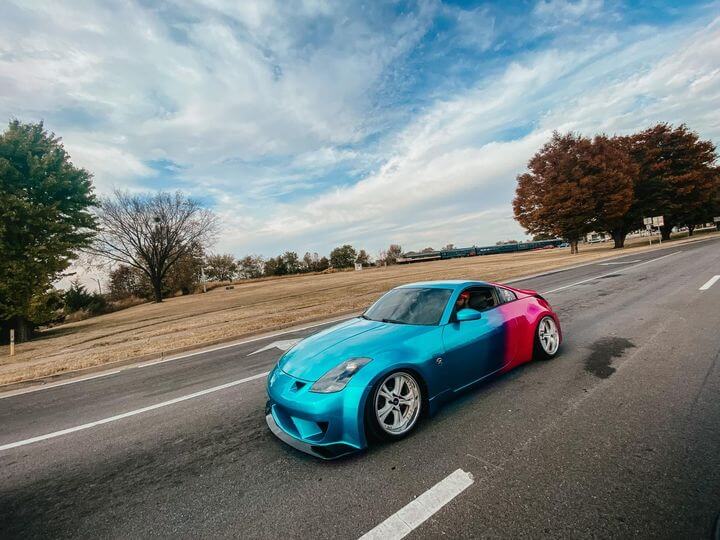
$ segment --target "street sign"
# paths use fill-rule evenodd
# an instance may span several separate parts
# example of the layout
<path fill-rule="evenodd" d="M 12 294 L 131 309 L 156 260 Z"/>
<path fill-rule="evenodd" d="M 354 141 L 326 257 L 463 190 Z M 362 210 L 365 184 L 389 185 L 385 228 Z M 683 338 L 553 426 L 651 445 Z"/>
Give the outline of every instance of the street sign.
<path fill-rule="evenodd" d="M 361 263 L 355 263 L 354 267 L 355 269 L 355 271 L 361 271 L 363 268 Z"/>
<path fill-rule="evenodd" d="M 652 217 L 643 218 L 643 222 L 646 228 L 650 232 L 649 239 L 650 245 L 652 245 L 652 232 L 654 227 L 660 228 L 660 227 L 664 226 L 664 216 L 654 216 Z M 660 238 L 660 244 L 662 241 Z"/>

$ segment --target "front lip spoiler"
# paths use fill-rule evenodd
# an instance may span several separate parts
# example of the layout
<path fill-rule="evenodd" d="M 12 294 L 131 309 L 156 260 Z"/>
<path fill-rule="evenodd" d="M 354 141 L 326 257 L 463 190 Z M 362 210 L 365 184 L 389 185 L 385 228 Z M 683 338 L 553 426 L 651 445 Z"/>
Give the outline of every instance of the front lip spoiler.
<path fill-rule="evenodd" d="M 332 460 L 352 454 L 359 450 L 343 444 L 331 446 L 343 448 L 339 451 L 331 451 L 328 446 L 328 451 L 323 451 L 323 446 L 308 444 L 291 436 L 281 429 L 273 418 L 272 412 L 268 412 L 265 417 L 267 425 L 273 434 L 282 441 L 292 447 L 302 452 L 306 453 L 323 460 Z"/>

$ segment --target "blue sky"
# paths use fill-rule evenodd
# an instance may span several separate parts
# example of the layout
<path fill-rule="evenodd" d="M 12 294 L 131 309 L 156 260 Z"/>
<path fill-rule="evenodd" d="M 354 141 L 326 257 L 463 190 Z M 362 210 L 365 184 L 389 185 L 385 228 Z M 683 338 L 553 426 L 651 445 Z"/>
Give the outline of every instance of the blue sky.
<path fill-rule="evenodd" d="M 428 246 L 485 244 L 524 235 L 511 216 L 515 177 L 553 131 L 627 133 L 661 121 L 686 122 L 704 137 L 720 141 L 720 2 L 645 2 L 544 0 L 516 2 L 375 2 L 181 0 L 162 2 L 2 2 L 0 12 L 0 119 L 41 120 L 62 138 L 75 163 L 92 170 L 100 195 L 117 188 L 137 191 L 181 189 L 214 209 L 223 220 L 223 234 L 213 251 L 273 255 L 286 250 L 328 252 L 334 246 L 347 242 L 375 254 L 392 242 L 411 250 Z"/>

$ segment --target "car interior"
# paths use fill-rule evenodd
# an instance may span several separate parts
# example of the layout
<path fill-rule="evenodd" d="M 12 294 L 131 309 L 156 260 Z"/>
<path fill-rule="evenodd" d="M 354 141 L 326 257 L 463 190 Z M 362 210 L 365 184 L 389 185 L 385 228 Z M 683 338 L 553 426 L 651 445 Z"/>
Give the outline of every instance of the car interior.
<path fill-rule="evenodd" d="M 479 311 L 483 311 L 489 309 L 498 305 L 495 295 L 491 287 L 476 287 L 467 290 L 470 294 L 467 307 Z"/>

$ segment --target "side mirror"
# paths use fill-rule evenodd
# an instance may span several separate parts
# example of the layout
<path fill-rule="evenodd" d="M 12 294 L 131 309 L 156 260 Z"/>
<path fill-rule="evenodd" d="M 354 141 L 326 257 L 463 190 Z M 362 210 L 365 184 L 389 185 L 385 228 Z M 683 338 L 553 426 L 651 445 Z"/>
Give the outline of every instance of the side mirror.
<path fill-rule="evenodd" d="M 481 319 L 482 315 L 481 312 L 474 309 L 469 308 L 465 308 L 458 311 L 456 315 L 456 320 L 459 322 L 476 320 Z"/>

